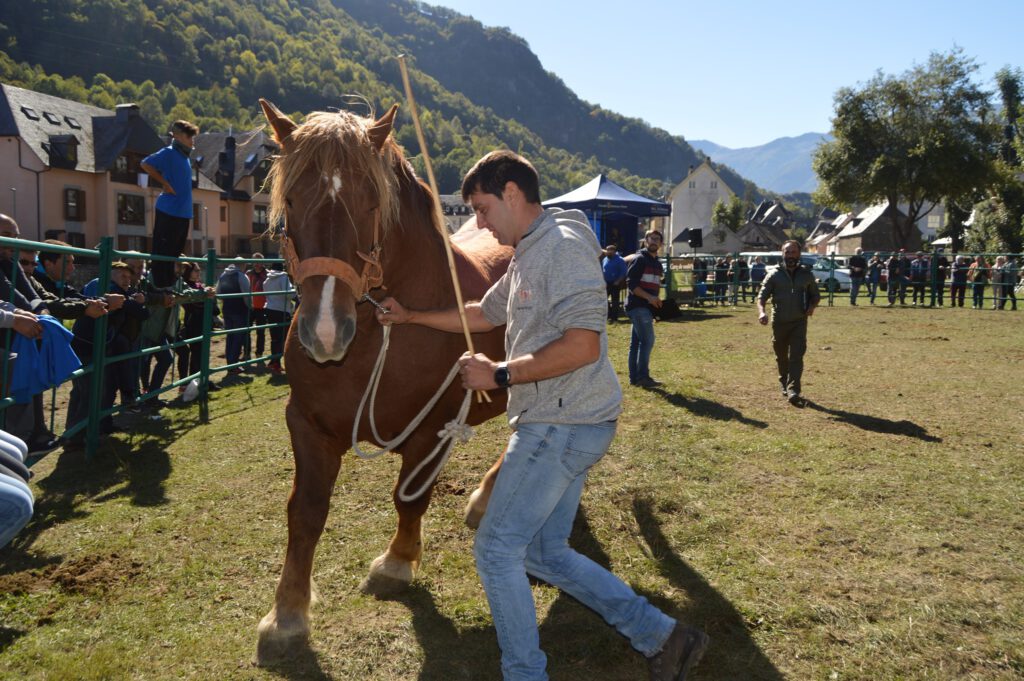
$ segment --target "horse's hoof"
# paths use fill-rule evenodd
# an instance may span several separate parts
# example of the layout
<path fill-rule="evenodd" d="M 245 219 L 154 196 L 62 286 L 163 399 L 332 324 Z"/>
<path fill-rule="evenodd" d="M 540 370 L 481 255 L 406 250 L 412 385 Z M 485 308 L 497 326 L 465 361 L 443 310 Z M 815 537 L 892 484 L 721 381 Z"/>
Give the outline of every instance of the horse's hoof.
<path fill-rule="evenodd" d="M 414 577 L 414 567 L 411 563 L 394 559 L 385 553 L 374 560 L 367 576 L 360 585 L 360 590 L 365 594 L 381 597 L 396 594 L 406 589 Z"/>
<path fill-rule="evenodd" d="M 303 621 L 299 621 L 286 626 L 277 617 L 276 610 L 272 610 L 261 621 L 257 628 L 258 638 L 255 662 L 256 666 L 264 666 L 273 665 L 296 655 L 307 649 L 309 632 L 308 625 Z"/>
<path fill-rule="evenodd" d="M 464 520 L 466 525 L 474 530 L 478 529 L 487 507 L 487 499 L 481 501 L 482 489 L 478 488 L 472 492 L 470 496 L 464 512 Z"/>

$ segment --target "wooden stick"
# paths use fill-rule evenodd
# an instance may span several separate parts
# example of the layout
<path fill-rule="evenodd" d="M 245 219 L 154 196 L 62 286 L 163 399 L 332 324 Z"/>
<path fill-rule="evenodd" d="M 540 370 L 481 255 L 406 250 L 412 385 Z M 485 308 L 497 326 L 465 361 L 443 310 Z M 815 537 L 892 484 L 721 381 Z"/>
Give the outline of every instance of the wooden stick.
<path fill-rule="evenodd" d="M 468 351 L 472 356 L 475 352 L 465 312 L 462 294 L 456 271 L 453 252 L 446 231 L 439 193 L 411 87 L 404 55 L 399 55 L 397 59 L 399 63 L 406 96 L 408 100 L 411 114 L 416 132 L 434 201 L 434 206 L 437 224 L 443 240 L 461 322 Z M 477 390 L 477 402 L 481 404 L 484 400 L 491 402 L 489 395 L 484 390 Z"/>

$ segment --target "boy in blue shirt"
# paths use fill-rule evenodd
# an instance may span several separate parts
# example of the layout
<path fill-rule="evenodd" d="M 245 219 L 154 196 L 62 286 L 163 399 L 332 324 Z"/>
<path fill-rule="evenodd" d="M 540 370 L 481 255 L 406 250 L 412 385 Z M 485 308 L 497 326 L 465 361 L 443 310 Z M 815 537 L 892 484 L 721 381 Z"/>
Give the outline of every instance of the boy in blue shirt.
<path fill-rule="evenodd" d="M 179 120 L 173 123 L 171 131 L 172 143 L 142 160 L 141 166 L 163 189 L 156 203 L 152 249 L 153 254 L 177 257 L 182 253 L 189 231 L 189 223 L 193 215 L 191 154 L 195 137 L 199 129 L 189 121 Z M 174 262 L 157 260 L 153 262 L 152 271 L 153 284 L 158 288 L 170 288 L 175 282 Z"/>

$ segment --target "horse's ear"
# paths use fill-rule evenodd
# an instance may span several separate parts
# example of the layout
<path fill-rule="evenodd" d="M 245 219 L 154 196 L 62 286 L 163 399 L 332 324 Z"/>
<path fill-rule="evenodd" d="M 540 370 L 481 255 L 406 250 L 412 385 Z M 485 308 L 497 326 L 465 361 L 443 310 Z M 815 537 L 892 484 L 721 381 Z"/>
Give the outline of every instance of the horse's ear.
<path fill-rule="evenodd" d="M 399 106 L 397 103 L 392 106 L 388 112 L 372 124 L 368 130 L 369 137 L 378 150 L 382 149 L 393 127 L 394 121 Z"/>
<path fill-rule="evenodd" d="M 273 104 L 267 100 L 260 97 L 259 102 L 264 114 L 274 131 L 277 142 L 283 145 L 287 137 L 297 128 L 297 124 L 285 115 Z"/>

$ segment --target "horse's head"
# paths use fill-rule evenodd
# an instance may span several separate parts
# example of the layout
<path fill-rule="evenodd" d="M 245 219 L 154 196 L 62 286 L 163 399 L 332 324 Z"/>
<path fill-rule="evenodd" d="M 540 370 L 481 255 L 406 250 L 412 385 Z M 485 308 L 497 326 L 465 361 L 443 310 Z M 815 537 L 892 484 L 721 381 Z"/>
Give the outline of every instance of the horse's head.
<path fill-rule="evenodd" d="M 297 337 L 311 359 L 320 363 L 343 358 L 356 332 L 356 305 L 368 290 L 381 285 L 380 248 L 386 232 L 398 221 L 397 178 L 394 169 L 398 150 L 388 139 L 397 109 L 397 104 L 377 121 L 345 112 L 311 114 L 301 126 L 294 123 L 268 101 L 259 101 L 282 149 L 267 179 L 271 189 L 271 224 L 285 224 L 283 252 L 294 280 L 301 286 L 302 303 L 296 317 Z"/>

